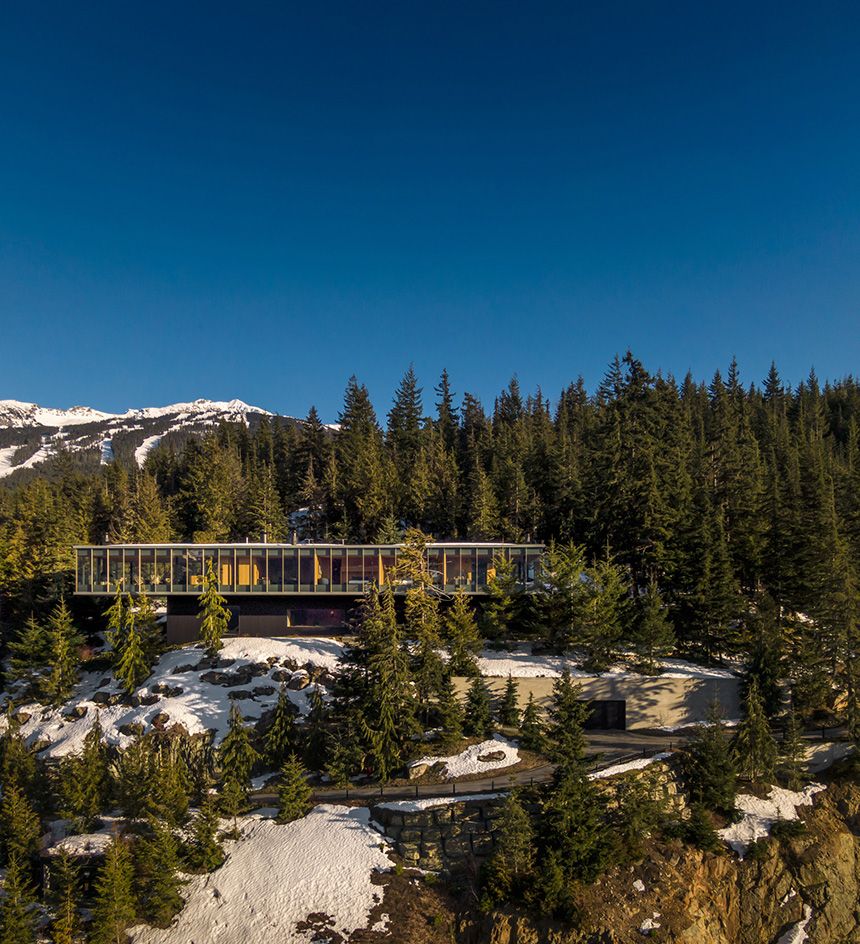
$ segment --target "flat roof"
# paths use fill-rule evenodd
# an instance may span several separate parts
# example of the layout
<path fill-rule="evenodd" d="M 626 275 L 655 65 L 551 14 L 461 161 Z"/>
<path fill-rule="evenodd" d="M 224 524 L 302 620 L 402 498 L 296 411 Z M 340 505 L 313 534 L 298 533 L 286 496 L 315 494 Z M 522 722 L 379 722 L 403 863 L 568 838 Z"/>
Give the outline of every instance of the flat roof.
<path fill-rule="evenodd" d="M 89 544 L 73 545 L 74 549 L 128 549 L 151 548 L 255 548 L 328 548 L 332 549 L 343 548 L 399 548 L 409 546 L 402 542 L 389 544 L 296 542 L 249 542 L 213 542 L 209 543 L 187 542 L 167 542 L 150 544 L 142 543 L 107 544 Z M 469 547 L 483 548 L 510 547 L 542 549 L 546 546 L 538 543 L 522 543 L 510 541 L 492 542 L 462 541 L 437 542 L 433 541 L 427 542 L 425 546 L 442 548 Z"/>

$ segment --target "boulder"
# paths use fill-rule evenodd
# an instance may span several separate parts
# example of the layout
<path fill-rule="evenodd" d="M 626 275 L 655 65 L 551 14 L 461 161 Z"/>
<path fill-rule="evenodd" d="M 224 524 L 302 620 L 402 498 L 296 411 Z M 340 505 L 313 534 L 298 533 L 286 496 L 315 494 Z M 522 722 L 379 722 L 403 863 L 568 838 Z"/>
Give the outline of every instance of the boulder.
<path fill-rule="evenodd" d="M 150 720 L 151 725 L 159 730 L 164 730 L 171 717 L 166 712 L 160 711 L 155 714 Z"/>
<path fill-rule="evenodd" d="M 492 751 L 478 756 L 478 761 L 484 763 L 503 761 L 507 757 L 506 752 L 502 750 Z"/>
<path fill-rule="evenodd" d="M 300 671 L 293 673 L 289 679 L 287 686 L 290 690 L 297 691 L 306 688 L 310 683 L 310 677 L 307 672 L 300 670 Z"/>

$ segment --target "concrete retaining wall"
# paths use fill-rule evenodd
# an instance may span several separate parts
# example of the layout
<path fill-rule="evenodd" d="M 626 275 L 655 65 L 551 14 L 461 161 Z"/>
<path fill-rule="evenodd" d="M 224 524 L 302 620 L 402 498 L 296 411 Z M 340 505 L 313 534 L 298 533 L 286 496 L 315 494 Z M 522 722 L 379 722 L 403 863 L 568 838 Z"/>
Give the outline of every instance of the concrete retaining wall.
<path fill-rule="evenodd" d="M 624 700 L 626 704 L 626 726 L 628 730 L 676 727 L 705 720 L 709 707 L 716 698 L 720 702 L 725 717 L 731 719 L 740 718 L 740 703 L 739 680 L 735 678 L 679 678 L 632 675 L 620 676 L 592 676 L 573 679 L 581 688 L 584 699 Z M 550 703 L 555 679 L 543 677 L 517 678 L 520 706 L 524 707 L 531 693 L 539 705 L 546 708 Z M 506 678 L 486 678 L 487 683 L 494 695 L 501 697 L 507 682 Z M 465 678 L 454 678 L 455 689 L 463 696 L 472 680 Z"/>

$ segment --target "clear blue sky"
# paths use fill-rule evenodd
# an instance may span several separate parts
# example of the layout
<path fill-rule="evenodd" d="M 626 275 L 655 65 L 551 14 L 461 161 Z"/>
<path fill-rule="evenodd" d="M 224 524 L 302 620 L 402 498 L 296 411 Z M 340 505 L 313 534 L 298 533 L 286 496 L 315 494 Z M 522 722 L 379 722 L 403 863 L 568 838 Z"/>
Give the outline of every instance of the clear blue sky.
<path fill-rule="evenodd" d="M 527 391 L 539 385 L 552 396 L 580 372 L 592 388 L 614 354 L 630 347 L 649 367 L 707 379 L 736 353 L 744 381 L 761 379 L 774 357 L 787 381 L 798 382 L 813 365 L 821 378 L 856 373 L 860 341 L 860 8 L 856 3 L 410 3 L 68 3 L 7 0 L 0 16 L 0 395 L 60 406 L 85 403 L 111 411 L 196 397 L 236 398 L 300 416 L 315 402 L 326 420 L 335 418 L 350 373 L 367 383 L 381 415 L 402 372 L 413 362 L 428 395 L 445 365 L 459 394 L 468 389 L 489 402 L 515 372 Z"/>

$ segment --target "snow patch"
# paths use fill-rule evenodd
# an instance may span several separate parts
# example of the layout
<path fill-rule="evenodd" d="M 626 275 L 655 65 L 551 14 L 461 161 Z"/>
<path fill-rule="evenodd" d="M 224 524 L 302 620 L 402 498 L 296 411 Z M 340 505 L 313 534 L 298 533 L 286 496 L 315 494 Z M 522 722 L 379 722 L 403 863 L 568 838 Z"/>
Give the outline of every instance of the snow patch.
<path fill-rule="evenodd" d="M 86 736 L 98 716 L 108 742 L 124 749 L 133 738 L 121 732 L 122 726 L 138 724 L 148 731 L 157 715 L 164 713 L 168 716 L 167 725 L 181 724 L 190 735 L 212 731 L 217 744 L 227 731 L 232 695 L 245 693 L 237 702 L 245 720 L 257 720 L 276 704 L 280 682 L 272 677 L 274 672 L 283 671 L 285 660 L 332 672 L 339 664 L 344 645 L 334 640 L 310 638 L 290 639 L 239 637 L 226 640 L 219 656 L 235 663 L 223 669 L 178 670 L 197 665 L 206 653 L 199 645 L 166 652 L 157 662 L 151 675 L 135 694 L 139 704 L 100 705 L 93 699 L 98 690 L 110 696 L 122 692 L 114 679 L 107 685 L 100 684 L 108 677 L 105 672 L 84 673 L 72 697 L 59 709 L 35 703 L 18 705 L 19 709 L 31 717 L 20 726 L 20 733 L 31 743 L 49 741 L 42 756 L 57 758 L 80 751 Z M 246 684 L 228 687 L 202 678 L 210 671 L 232 673 L 248 665 L 266 666 Z M 310 685 L 300 690 L 288 690 L 287 694 L 302 716 L 309 712 L 309 698 L 315 686 Z M 83 718 L 69 717 L 75 709 L 87 709 Z M 4 716 L 0 721 L 0 730 L 4 730 L 8 723 Z"/>
<path fill-rule="evenodd" d="M 483 650 L 476 661 L 483 676 L 525 678 L 538 677 L 555 678 L 560 677 L 566 667 L 573 678 L 591 678 L 597 675 L 604 676 L 650 678 L 632 670 L 631 664 L 620 663 L 610 667 L 606 672 L 598 673 L 582 669 L 576 658 L 571 655 L 534 654 L 531 643 L 518 644 L 510 651 Z M 688 678 L 732 679 L 738 677 L 732 669 L 704 666 L 678 659 L 667 659 L 662 662 L 660 674 L 652 678 Z"/>
<path fill-rule="evenodd" d="M 776 821 L 798 820 L 797 807 L 812 805 L 814 794 L 826 789 L 825 784 L 809 784 L 802 791 L 793 791 L 774 786 L 765 799 L 740 793 L 736 798 L 736 806 L 744 815 L 738 822 L 718 831 L 718 835 L 742 858 L 752 842 L 769 836 L 771 828 Z"/>
<path fill-rule="evenodd" d="M 270 944 L 274 941 L 317 942 L 324 940 L 326 932 L 346 937 L 368 925 L 370 914 L 384 890 L 370 880 L 374 871 L 388 870 L 394 864 L 387 854 L 388 846 L 370 825 L 368 809 L 321 804 L 304 818 L 284 826 L 258 815 L 242 819 L 242 838 L 225 843 L 226 862 L 212 874 L 192 877 L 184 890 L 186 906 L 169 928 L 136 927 L 129 931 L 134 944 L 200 944 L 216 941 L 220 944 Z M 297 928 L 311 915 L 327 915 L 325 930 Z"/>
<path fill-rule="evenodd" d="M 671 752 L 662 752 L 652 756 L 614 765 L 591 773 L 587 776 L 591 780 L 598 780 L 633 771 L 643 769 L 656 762 L 664 760 L 671 756 Z"/>
<path fill-rule="evenodd" d="M 804 944 L 808 939 L 808 933 L 807 929 L 813 914 L 812 908 L 807 904 L 803 904 L 803 916 L 801 920 L 793 925 L 782 934 L 778 939 L 777 944 Z"/>
<path fill-rule="evenodd" d="M 484 794 L 456 795 L 441 797 L 432 797 L 412 800 L 392 801 L 376 804 L 374 808 L 403 812 L 420 812 L 430 809 L 464 802 L 485 801 L 493 800 L 503 797 L 503 793 L 482 793 Z"/>
<path fill-rule="evenodd" d="M 141 444 L 134 450 L 134 458 L 137 465 L 142 466 L 149 452 L 159 444 L 162 438 L 161 434 L 146 437 Z"/>
<path fill-rule="evenodd" d="M 503 768 L 519 763 L 520 758 L 516 745 L 499 735 L 491 739 L 471 746 L 457 755 L 445 756 L 425 756 L 411 763 L 410 767 L 421 765 L 432 766 L 444 762 L 443 776 L 451 778 Z M 479 760 L 482 755 L 503 752 L 503 757 L 497 760 Z"/>

